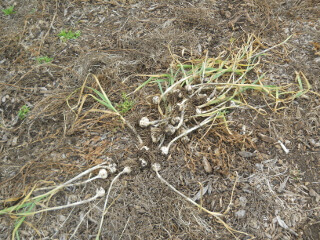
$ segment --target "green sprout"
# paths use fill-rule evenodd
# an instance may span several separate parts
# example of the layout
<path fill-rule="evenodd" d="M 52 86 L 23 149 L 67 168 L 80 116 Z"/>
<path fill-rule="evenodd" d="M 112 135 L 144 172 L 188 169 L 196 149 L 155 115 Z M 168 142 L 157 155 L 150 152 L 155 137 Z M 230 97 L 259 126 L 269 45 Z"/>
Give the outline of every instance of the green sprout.
<path fill-rule="evenodd" d="M 40 56 L 42 57 L 37 57 L 36 60 L 39 64 L 46 63 L 48 63 L 52 61 L 53 59 L 54 58 L 50 58 L 47 56 Z"/>
<path fill-rule="evenodd" d="M 122 95 L 122 99 L 121 103 L 117 104 L 117 106 L 116 106 L 121 114 L 124 114 L 131 110 L 134 104 L 134 101 L 133 101 L 128 97 L 126 93 L 123 92 Z"/>
<path fill-rule="evenodd" d="M 18 118 L 21 120 L 25 119 L 27 114 L 29 113 L 30 109 L 27 105 L 23 105 L 19 110 L 18 114 Z"/>
<path fill-rule="evenodd" d="M 5 13 L 3 14 L 7 16 L 15 13 L 14 8 L 14 6 L 11 6 L 5 9 L 2 9 L 2 12 Z"/>
<path fill-rule="evenodd" d="M 79 36 L 80 38 L 81 32 L 79 30 L 75 32 L 71 31 L 73 30 L 65 31 L 67 30 L 62 30 L 58 35 L 62 41 L 68 41 L 66 40 L 77 39 Z"/>

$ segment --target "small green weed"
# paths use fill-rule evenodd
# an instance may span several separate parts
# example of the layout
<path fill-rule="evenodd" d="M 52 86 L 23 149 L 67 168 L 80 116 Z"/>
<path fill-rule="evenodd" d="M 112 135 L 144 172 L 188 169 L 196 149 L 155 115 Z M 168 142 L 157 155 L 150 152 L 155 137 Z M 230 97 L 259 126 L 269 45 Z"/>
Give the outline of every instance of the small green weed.
<path fill-rule="evenodd" d="M 34 8 L 29 12 L 32 14 L 36 12 L 37 10 L 38 9 Z"/>
<path fill-rule="evenodd" d="M 134 105 L 134 101 L 133 101 L 128 97 L 126 93 L 123 92 L 122 94 L 122 98 L 121 103 L 117 104 L 116 106 L 120 113 L 123 114 L 124 114 L 131 110 Z"/>
<path fill-rule="evenodd" d="M 40 56 L 42 57 L 37 57 L 36 60 L 39 64 L 46 63 L 48 63 L 52 61 L 53 59 L 54 58 L 50 58 L 47 56 Z"/>
<path fill-rule="evenodd" d="M 2 12 L 5 14 L 3 15 L 9 16 L 7 15 L 11 15 L 15 13 L 14 8 L 14 6 L 11 6 L 5 9 L 2 9 Z"/>
<path fill-rule="evenodd" d="M 62 30 L 58 35 L 62 41 L 68 41 L 66 40 L 77 39 L 79 36 L 80 38 L 81 32 L 79 30 L 75 32 L 71 31 L 73 30 L 65 31 L 67 30 Z"/>
<path fill-rule="evenodd" d="M 125 104 L 119 104 L 127 106 L 122 108 L 119 112 L 116 107 L 114 107 L 112 103 L 109 99 L 106 93 L 103 89 L 97 77 L 93 74 L 89 74 L 85 80 L 81 88 L 78 89 L 73 92 L 67 99 L 67 103 L 70 109 L 78 108 L 78 110 L 76 114 L 76 118 L 75 123 L 76 125 L 78 117 L 83 108 L 83 104 L 89 96 L 99 103 L 107 108 L 109 110 L 105 110 L 93 108 L 87 111 L 87 113 L 92 112 L 96 112 L 103 113 L 109 115 L 115 115 L 119 116 L 122 122 L 126 124 L 135 135 L 140 145 L 143 146 L 143 142 L 141 138 L 133 126 L 122 116 L 121 111 L 125 111 L 124 112 L 128 111 L 132 108 L 133 104 L 134 103 L 128 103 L 131 102 L 128 98 L 126 94 L 125 93 L 125 97 L 123 97 Z M 80 93 L 77 105 L 75 107 L 71 107 L 69 104 L 69 99 L 80 89 Z M 98 86 L 100 90 L 95 89 L 86 85 L 88 79 L 91 75 Z M 86 89 L 91 90 L 94 94 L 90 93 L 86 94 L 84 94 L 84 89 Z"/>
<path fill-rule="evenodd" d="M 25 119 L 27 114 L 29 113 L 30 109 L 27 105 L 23 105 L 19 110 L 18 115 L 19 119 L 21 120 Z"/>

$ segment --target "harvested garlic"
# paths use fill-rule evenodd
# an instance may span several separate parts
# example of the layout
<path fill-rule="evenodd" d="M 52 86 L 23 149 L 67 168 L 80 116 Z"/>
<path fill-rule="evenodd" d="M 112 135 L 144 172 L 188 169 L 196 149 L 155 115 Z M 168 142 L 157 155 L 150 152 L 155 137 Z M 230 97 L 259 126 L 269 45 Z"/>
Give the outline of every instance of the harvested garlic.
<path fill-rule="evenodd" d="M 150 124 L 150 122 L 148 118 L 146 117 L 142 117 L 139 122 L 139 126 L 143 128 L 145 128 L 149 126 Z"/>

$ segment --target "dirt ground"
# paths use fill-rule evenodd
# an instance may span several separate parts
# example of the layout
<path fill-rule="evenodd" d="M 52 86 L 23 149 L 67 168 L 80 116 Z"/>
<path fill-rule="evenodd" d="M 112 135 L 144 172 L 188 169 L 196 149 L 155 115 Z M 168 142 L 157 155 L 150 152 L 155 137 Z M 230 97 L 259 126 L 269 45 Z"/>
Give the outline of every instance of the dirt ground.
<path fill-rule="evenodd" d="M 14 13 L 10 15 L 0 14 L 0 157 L 0 210 L 19 204 L 28 193 L 39 195 L 34 189 L 63 183 L 89 168 L 105 161 L 116 166 L 117 171 L 105 179 L 99 179 L 85 185 L 63 188 L 46 203 L 49 207 L 60 206 L 93 197 L 97 188 L 102 187 L 107 191 L 113 178 L 127 166 L 131 166 L 131 173 L 121 176 L 114 184 L 110 192 L 109 207 L 102 226 L 101 239 L 305 239 L 320 240 L 320 117 L 320 0 L 244 0 L 188 0 L 184 1 L 154 0 L 55 0 L 31 0 L 17 1 L 9 0 L 0 2 L 1 10 L 14 5 Z M 175 58 L 182 62 L 197 58 L 225 56 L 230 49 L 240 46 L 251 34 L 260 41 L 261 50 L 272 48 L 261 60 L 261 69 L 270 83 L 296 84 L 297 72 L 304 74 L 310 83 L 311 91 L 285 105 L 283 109 L 262 115 L 251 109 L 236 110 L 229 115 L 231 134 L 222 127 L 200 129 L 188 135 L 190 142 L 176 141 L 168 155 L 163 155 L 157 145 L 150 140 L 150 129 L 138 127 L 140 118 L 159 119 L 159 113 L 151 102 L 156 89 L 151 85 L 133 93 L 135 89 L 148 79 L 145 75 L 165 73 Z M 83 205 L 28 216 L 18 230 L 21 239 L 96 239 L 104 204 L 104 197 Z M 85 102 L 77 118 L 71 107 L 77 103 L 78 91 L 89 73 L 95 74 L 112 102 L 119 106 L 123 100 L 122 94 L 127 93 L 135 105 L 122 116 L 135 128 L 149 150 L 139 148 L 135 134 L 114 115 L 87 111 L 92 108 L 104 109 L 91 99 Z M 229 227 L 240 232 L 229 230 L 214 217 L 193 205 L 160 181 L 151 167 L 153 163 L 160 163 L 160 175 L 178 190 L 211 211 L 223 213 L 230 207 L 222 219 Z M 18 218 L 13 214 L 2 214 L 0 218 L 0 239 L 10 239 Z M 78 38 L 66 41 L 61 40 L 58 35 L 63 29 L 82 32 Z M 49 56 L 53 61 L 41 64 L 35 60 L 41 56 Z M 24 118 L 19 116 L 19 111 L 26 104 L 30 110 Z M 291 37 L 284 45 L 271 48 Z M 286 154 L 279 141 L 290 151 Z M 147 166 L 141 166 L 141 158 L 147 162 Z M 39 203 L 37 210 L 45 207 Z M 93 80 L 89 85 L 96 88 Z"/>

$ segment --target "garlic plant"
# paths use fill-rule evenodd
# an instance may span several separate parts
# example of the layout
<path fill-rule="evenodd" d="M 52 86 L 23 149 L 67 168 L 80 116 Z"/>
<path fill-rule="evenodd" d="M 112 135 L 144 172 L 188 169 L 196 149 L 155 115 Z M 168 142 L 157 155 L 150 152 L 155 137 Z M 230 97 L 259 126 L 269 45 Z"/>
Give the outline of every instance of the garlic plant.
<path fill-rule="evenodd" d="M 36 191 L 46 190 L 53 189 L 57 189 L 62 187 L 66 187 L 77 186 L 84 185 L 93 181 L 97 179 L 106 179 L 108 177 L 108 173 L 105 168 L 101 168 L 99 171 L 98 175 L 95 176 L 84 181 L 72 184 L 71 183 L 67 184 L 66 183 L 59 186 L 58 187 L 54 186 L 47 187 L 43 188 L 36 189 Z"/>
<path fill-rule="evenodd" d="M 150 122 L 147 116 L 141 118 L 139 125 L 143 128 L 150 128 L 151 138 L 153 143 L 157 144 L 163 154 L 167 155 L 175 142 L 180 140 L 186 143 L 190 140 L 188 136 L 191 133 L 203 127 L 218 125 L 224 125 L 227 131 L 232 134 L 228 127 L 228 114 L 232 109 L 241 108 L 246 108 L 255 109 L 259 114 L 264 112 L 258 107 L 249 105 L 246 91 L 254 91 L 259 94 L 269 108 L 273 107 L 276 112 L 280 102 L 286 103 L 305 93 L 309 90 L 310 86 L 306 78 L 304 78 L 307 89 L 303 88 L 302 79 L 298 79 L 299 86 L 298 91 L 288 91 L 288 86 L 283 86 L 267 85 L 263 83 L 266 74 L 259 74 L 259 71 L 255 70 L 259 66 L 261 56 L 268 51 L 258 52 L 259 46 L 254 36 L 249 36 L 247 42 L 240 48 L 231 53 L 227 59 L 205 57 L 204 59 L 192 60 L 184 64 L 178 63 L 176 69 L 170 69 L 171 74 L 166 74 L 153 76 L 136 89 L 136 91 L 140 89 L 147 84 L 157 83 L 159 87 L 160 92 L 152 98 L 152 103 L 157 105 L 159 113 L 159 119 Z M 278 46 L 285 43 L 289 38 L 277 45 Z M 162 145 L 167 142 L 165 146 Z"/>
<path fill-rule="evenodd" d="M 102 163 L 90 168 L 79 174 L 75 177 L 60 185 L 52 187 L 34 189 L 24 197 L 24 199 L 15 205 L 4 209 L 0 210 L 0 215 L 6 214 L 12 217 L 17 219 L 15 227 L 12 233 L 13 237 L 21 225 L 25 220 L 26 217 L 45 212 L 59 210 L 63 209 L 77 206 L 91 202 L 97 199 L 102 197 L 106 194 L 106 201 L 105 199 L 104 209 L 102 215 L 103 217 L 106 213 L 106 208 L 110 192 L 115 181 L 123 174 L 132 172 L 130 167 L 125 167 L 122 172 L 115 176 L 111 182 L 108 191 L 107 196 L 105 190 L 101 187 L 96 189 L 96 193 L 93 197 L 83 200 L 64 205 L 45 208 L 35 211 L 32 210 L 38 205 L 41 206 L 47 205 L 45 203 L 49 201 L 52 197 L 62 189 L 66 187 L 83 185 L 94 181 L 98 179 L 106 179 L 108 175 L 107 169 L 112 173 L 116 171 L 116 166 L 107 162 Z M 96 170 L 100 170 L 97 175 L 88 179 L 84 181 L 77 181 L 86 175 L 91 173 Z M 50 190 L 45 193 L 31 198 L 31 194 L 39 191 L 43 191 L 46 190 Z M 144 159 L 140 159 L 141 163 L 144 168 L 147 163 Z M 99 233 L 103 222 L 102 218 Z"/>
<path fill-rule="evenodd" d="M 96 199 L 105 195 L 105 190 L 101 187 L 96 190 L 96 195 L 88 199 L 72 203 L 65 205 L 48 208 L 45 208 L 38 211 L 32 212 L 25 213 L 27 212 L 20 213 L 16 213 L 15 215 L 20 216 L 28 216 L 40 213 L 49 211 L 58 210 L 62 209 L 76 206 L 91 202 L 92 201 L 96 200 Z"/>

